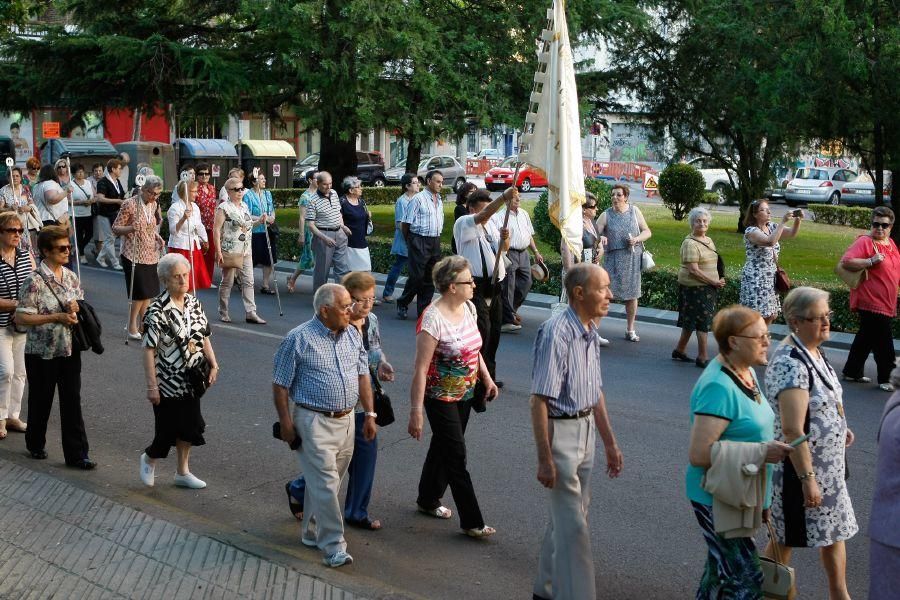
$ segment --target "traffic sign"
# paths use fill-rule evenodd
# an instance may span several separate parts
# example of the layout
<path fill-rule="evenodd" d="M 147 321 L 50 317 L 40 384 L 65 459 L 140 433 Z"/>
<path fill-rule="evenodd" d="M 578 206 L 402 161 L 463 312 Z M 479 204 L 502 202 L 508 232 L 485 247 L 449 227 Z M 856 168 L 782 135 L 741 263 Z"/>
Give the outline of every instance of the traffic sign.
<path fill-rule="evenodd" d="M 60 122 L 47 121 L 42 123 L 42 136 L 46 139 L 60 138 Z"/>
<path fill-rule="evenodd" d="M 272 167 L 272 171 L 273 175 L 275 178 L 279 177 L 281 172 L 281 167 L 280 163 L 274 163 Z"/>
<path fill-rule="evenodd" d="M 643 186 L 643 190 L 648 191 L 658 191 L 658 174 L 654 173 L 646 172 L 644 174 Z"/>
<path fill-rule="evenodd" d="M 211 177 L 216 178 L 220 177 L 221 172 L 220 170 L 220 166 L 217 164 L 213 164 L 211 170 Z"/>

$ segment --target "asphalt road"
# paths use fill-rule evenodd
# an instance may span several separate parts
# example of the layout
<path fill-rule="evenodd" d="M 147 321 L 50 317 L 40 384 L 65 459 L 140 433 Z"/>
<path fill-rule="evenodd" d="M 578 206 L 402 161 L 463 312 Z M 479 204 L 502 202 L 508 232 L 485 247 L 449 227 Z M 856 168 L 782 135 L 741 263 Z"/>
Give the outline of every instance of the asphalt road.
<path fill-rule="evenodd" d="M 486 521 L 499 530 L 491 539 L 476 541 L 460 535 L 456 518 L 446 523 L 415 513 L 416 484 L 428 445 L 406 435 L 409 383 L 414 349 L 414 321 L 396 321 L 391 306 L 378 307 L 385 350 L 397 373 L 397 382 L 387 386 L 399 420 L 379 433 L 380 454 L 370 513 L 386 525 L 381 532 L 348 531 L 349 551 L 356 559 L 352 566 L 331 571 L 320 565 L 318 552 L 300 546 L 298 525 L 288 512 L 283 484 L 298 471 L 294 459 L 283 443 L 272 439 L 271 360 L 282 334 L 311 316 L 310 283 L 303 281 L 298 294 L 282 296 L 286 316 L 278 318 L 274 297 L 259 296 L 259 314 L 270 321 L 265 327 L 215 321 L 215 289 L 200 294 L 213 323 L 213 341 L 222 369 L 219 381 L 203 399 L 207 445 L 194 450 L 191 470 L 210 484 L 206 490 L 190 491 L 171 486 L 175 454 L 157 467 L 157 487 L 145 488 L 138 478 L 138 458 L 153 435 L 152 411 L 145 398 L 139 346 L 124 344 L 122 335 L 127 305 L 121 273 L 86 267 L 85 286 L 105 325 L 106 353 L 84 355 L 83 400 L 92 457 L 100 463 L 96 472 L 80 473 L 63 467 L 56 414 L 48 435 L 49 461 L 34 461 L 26 457 L 23 436 L 14 434 L 0 444 L 3 456 L 182 525 L 372 597 L 400 597 L 495 599 L 529 598 L 539 544 L 547 519 L 547 495 L 535 479 L 535 460 L 528 408 L 532 344 L 536 327 L 548 314 L 541 309 L 523 309 L 524 330 L 503 338 L 498 356 L 499 376 L 507 386 L 485 414 L 474 416 L 467 434 L 470 470 Z M 706 550 L 682 488 L 687 451 L 689 393 L 700 371 L 691 364 L 673 362 L 668 358 L 678 333 L 672 327 L 639 323 L 640 344 L 625 342 L 623 321 L 609 319 L 600 328 L 614 343 L 606 350 L 603 377 L 612 421 L 625 457 L 625 471 L 618 480 L 607 480 L 599 463 L 593 480 L 590 528 L 601 598 L 631 599 L 692 597 L 702 571 Z M 876 426 L 887 395 L 868 386 L 847 385 L 844 398 L 857 442 L 849 451 L 850 493 L 862 531 L 848 543 L 848 576 L 852 594 L 864 598 L 868 576 L 867 527 L 872 489 Z M 815 551 L 795 553 L 801 598 L 824 597 L 828 588 Z M 835 366 L 843 365 L 844 352 L 828 352 Z M 232 316 L 241 316 L 238 296 L 232 296 Z"/>

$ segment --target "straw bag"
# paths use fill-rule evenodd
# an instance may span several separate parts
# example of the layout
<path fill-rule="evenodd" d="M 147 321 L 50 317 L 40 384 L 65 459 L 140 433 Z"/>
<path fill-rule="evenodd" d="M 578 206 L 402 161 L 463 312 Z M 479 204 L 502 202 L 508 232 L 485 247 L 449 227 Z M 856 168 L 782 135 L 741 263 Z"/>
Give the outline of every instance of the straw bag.
<path fill-rule="evenodd" d="M 781 562 L 780 552 L 772 525 L 770 521 L 766 523 L 775 554 L 775 560 L 763 556 L 759 557 L 764 580 L 762 586 L 763 598 L 774 600 L 792 600 L 796 597 L 795 580 L 795 573 L 793 568 L 786 565 Z"/>
<path fill-rule="evenodd" d="M 868 270 L 864 269 L 857 271 L 850 271 L 839 261 L 834 270 L 837 276 L 846 284 L 849 289 L 857 289 L 861 283 L 868 279 Z"/>

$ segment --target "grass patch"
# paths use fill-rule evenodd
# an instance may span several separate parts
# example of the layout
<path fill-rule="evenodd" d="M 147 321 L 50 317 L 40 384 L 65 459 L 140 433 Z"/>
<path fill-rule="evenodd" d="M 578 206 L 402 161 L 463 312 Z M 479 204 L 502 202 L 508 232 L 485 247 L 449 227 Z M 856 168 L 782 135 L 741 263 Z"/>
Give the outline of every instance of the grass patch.
<path fill-rule="evenodd" d="M 797 238 L 783 241 L 781 263 L 793 280 L 814 284 L 835 283 L 834 267 L 845 250 L 858 236 L 866 231 L 842 226 L 824 225 L 804 220 Z M 646 244 L 658 264 L 678 268 L 681 242 L 691 232 L 686 221 L 674 221 L 669 210 L 662 206 L 642 204 L 640 207 L 654 235 Z M 709 233 L 724 258 L 731 278 L 737 278 L 745 259 L 743 236 L 735 231 L 737 213 L 711 210 L 713 217 Z M 385 205 L 369 206 L 372 213 L 376 236 L 388 238 L 394 234 L 393 206 Z M 277 218 L 279 226 L 295 229 L 297 225 L 298 208 L 278 209 Z M 449 244 L 452 234 L 453 202 L 445 203 L 445 224 L 442 240 Z M 549 258 L 558 256 L 557 250 L 538 240 L 539 250 Z M 531 214 L 537 201 L 523 201 L 522 207 Z"/>

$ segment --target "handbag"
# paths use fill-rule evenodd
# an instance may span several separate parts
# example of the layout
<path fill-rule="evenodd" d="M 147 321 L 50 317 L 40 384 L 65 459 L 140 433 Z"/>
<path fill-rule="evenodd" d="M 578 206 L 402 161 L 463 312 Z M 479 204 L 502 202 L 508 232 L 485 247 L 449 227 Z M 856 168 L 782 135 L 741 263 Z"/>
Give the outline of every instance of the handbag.
<path fill-rule="evenodd" d="M 83 352 L 91 349 L 97 354 L 102 354 L 104 349 L 99 339 L 101 328 L 93 307 L 83 300 L 76 300 L 79 306 L 79 312 L 75 314 L 78 322 L 71 326 L 73 352 Z M 62 311 L 68 313 L 68 308 L 61 300 L 44 274 L 39 269 L 37 272 L 43 280 L 59 304 Z M 92 321 L 90 324 L 91 332 L 86 331 L 85 322 L 89 317 Z M 90 316 L 83 315 L 81 311 L 90 311 Z"/>
<path fill-rule="evenodd" d="M 773 258 L 775 261 L 776 270 L 774 276 L 774 287 L 777 292 L 784 294 L 790 291 L 792 285 L 789 277 L 785 270 L 779 264 L 775 255 L 775 251 L 773 247 L 772 252 Z"/>
<path fill-rule="evenodd" d="M 235 268 L 242 269 L 244 260 L 244 255 L 239 253 L 223 253 L 222 256 L 223 260 L 222 265 L 223 268 Z"/>
<path fill-rule="evenodd" d="M 656 266 L 652 253 L 643 248 L 641 256 L 641 271 L 646 272 L 651 270 L 655 268 Z"/>
<path fill-rule="evenodd" d="M 172 332 L 172 337 L 176 340 L 178 349 L 182 356 L 185 366 L 185 372 L 188 391 L 193 398 L 198 399 L 204 395 L 209 386 L 209 379 L 212 369 L 209 362 L 204 354 L 200 353 L 200 360 L 195 364 L 189 366 L 189 357 L 181 338 L 177 335 L 170 320 L 169 325 Z M 186 306 L 184 310 L 188 310 Z"/>
<path fill-rule="evenodd" d="M 370 375 L 372 383 L 374 404 L 374 410 L 377 415 L 374 422 L 380 427 L 384 427 L 391 424 L 395 421 L 395 417 L 391 401 L 388 395 L 384 392 L 375 370 L 370 368 Z"/>
<path fill-rule="evenodd" d="M 845 283 L 849 289 L 853 290 L 858 288 L 860 284 L 868 279 L 868 269 L 864 269 L 857 271 L 850 271 L 839 261 L 834 270 L 839 279 Z"/>
<path fill-rule="evenodd" d="M 796 597 L 795 578 L 795 573 L 793 568 L 782 563 L 781 560 L 779 547 L 776 541 L 774 530 L 770 521 L 766 523 L 775 554 L 775 560 L 763 556 L 759 557 L 763 578 L 762 590 L 763 598 L 774 600 L 792 600 Z"/>

